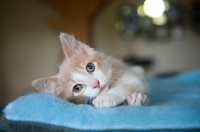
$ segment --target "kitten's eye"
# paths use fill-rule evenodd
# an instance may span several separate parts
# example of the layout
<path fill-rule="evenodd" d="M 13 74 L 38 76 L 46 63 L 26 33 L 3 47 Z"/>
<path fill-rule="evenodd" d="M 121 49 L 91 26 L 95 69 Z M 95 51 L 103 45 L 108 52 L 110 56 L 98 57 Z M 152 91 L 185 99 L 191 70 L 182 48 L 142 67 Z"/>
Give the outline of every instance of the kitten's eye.
<path fill-rule="evenodd" d="M 92 63 L 88 63 L 86 67 L 87 72 L 92 73 L 90 72 L 94 72 L 95 68 L 94 64 Z"/>
<path fill-rule="evenodd" d="M 74 92 L 78 93 L 79 92 L 82 90 L 82 85 L 80 84 L 78 84 L 74 86 L 73 91 Z"/>

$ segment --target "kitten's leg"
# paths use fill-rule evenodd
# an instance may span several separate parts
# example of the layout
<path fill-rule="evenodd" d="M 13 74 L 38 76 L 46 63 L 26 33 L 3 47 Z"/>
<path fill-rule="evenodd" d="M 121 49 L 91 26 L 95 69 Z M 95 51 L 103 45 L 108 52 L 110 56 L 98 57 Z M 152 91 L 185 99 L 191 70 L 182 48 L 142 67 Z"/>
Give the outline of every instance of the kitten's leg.
<path fill-rule="evenodd" d="M 131 94 L 135 91 L 143 93 L 145 91 L 146 87 L 144 81 L 136 76 L 133 76 L 133 74 L 129 74 L 127 73 L 118 80 L 114 86 L 115 87 L 112 87 L 107 91 L 103 93 L 102 93 L 96 97 L 93 101 L 94 106 L 97 107 L 111 107 L 116 106 L 124 102 L 127 98 L 127 96 Z M 134 104 L 134 105 L 138 104 L 137 105 L 141 104 L 141 97 L 137 98 L 134 99 L 138 102 L 132 104 Z M 136 97 L 136 96 L 137 95 L 133 96 Z"/>
<path fill-rule="evenodd" d="M 113 88 L 108 91 L 103 93 L 98 96 L 93 101 L 93 105 L 96 107 L 113 107 L 118 105 L 122 103 L 126 99 L 126 95 L 124 93 L 123 95 L 123 90 L 120 88 Z"/>
<path fill-rule="evenodd" d="M 134 93 L 128 96 L 126 100 L 128 105 L 139 106 L 145 103 L 147 97 L 145 97 L 147 96 L 141 93 L 134 92 Z"/>

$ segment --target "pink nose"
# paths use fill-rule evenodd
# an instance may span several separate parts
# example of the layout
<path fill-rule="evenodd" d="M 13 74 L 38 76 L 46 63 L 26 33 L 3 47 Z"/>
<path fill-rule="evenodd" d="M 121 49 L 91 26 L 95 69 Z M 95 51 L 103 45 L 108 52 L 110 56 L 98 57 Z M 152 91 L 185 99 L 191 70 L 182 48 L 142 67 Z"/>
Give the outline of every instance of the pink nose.
<path fill-rule="evenodd" d="M 99 88 L 100 86 L 100 84 L 98 80 L 97 80 L 93 82 L 93 88 Z"/>

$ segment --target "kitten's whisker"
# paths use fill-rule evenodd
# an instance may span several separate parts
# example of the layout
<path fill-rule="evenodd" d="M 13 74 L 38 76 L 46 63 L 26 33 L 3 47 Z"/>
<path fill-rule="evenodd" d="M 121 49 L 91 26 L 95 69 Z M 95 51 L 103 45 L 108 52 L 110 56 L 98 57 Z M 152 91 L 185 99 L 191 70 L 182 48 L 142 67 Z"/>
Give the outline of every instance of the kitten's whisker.
<path fill-rule="evenodd" d="M 88 102 L 91 106 L 92 104 L 92 102 L 95 97 L 90 96 L 95 92 L 91 91 L 91 93 L 87 96 L 85 96 L 75 100 L 76 103 L 82 103 L 83 101 L 84 104 L 88 104 Z M 88 101 L 89 99 L 89 103 Z"/>
<path fill-rule="evenodd" d="M 121 65 L 119 65 L 112 68 L 112 70 L 108 72 L 106 75 L 110 74 L 110 72 L 112 72 L 112 75 L 115 75 L 115 73 L 113 71 L 116 71 L 117 69 L 122 69 L 120 67 L 126 64 L 125 64 L 132 63 L 132 62 L 136 62 L 136 61 L 130 61 L 130 62 L 123 63 Z M 117 71 L 119 73 L 120 71 Z M 121 71 L 122 71 L 122 70 Z"/>
<path fill-rule="evenodd" d="M 125 64 L 122 64 L 114 67 L 112 67 L 112 71 L 113 71 L 120 67 L 124 65 Z"/>
<path fill-rule="evenodd" d="M 106 75 L 110 74 L 112 72 L 111 76 L 112 75 L 117 75 L 124 70 L 115 71 L 111 70 L 112 71 L 107 72 Z"/>
<path fill-rule="evenodd" d="M 81 103 L 84 98 L 85 97 L 82 97 L 78 99 L 73 100 L 76 102 L 74 103 Z"/>
<path fill-rule="evenodd" d="M 107 81 L 113 83 L 116 81 Z"/>
<path fill-rule="evenodd" d="M 79 103 L 79 102 L 84 100 L 85 98 L 85 96 L 77 99 L 75 99 L 75 102 Z"/>
<path fill-rule="evenodd" d="M 107 56 L 108 58 L 114 56 L 114 54 L 118 51 L 116 51 L 111 54 Z"/>
<path fill-rule="evenodd" d="M 113 67 L 113 70 L 121 66 L 126 65 L 133 62 L 139 62 L 137 61 L 131 61 L 127 62 L 121 62 L 123 63 L 115 67 Z"/>

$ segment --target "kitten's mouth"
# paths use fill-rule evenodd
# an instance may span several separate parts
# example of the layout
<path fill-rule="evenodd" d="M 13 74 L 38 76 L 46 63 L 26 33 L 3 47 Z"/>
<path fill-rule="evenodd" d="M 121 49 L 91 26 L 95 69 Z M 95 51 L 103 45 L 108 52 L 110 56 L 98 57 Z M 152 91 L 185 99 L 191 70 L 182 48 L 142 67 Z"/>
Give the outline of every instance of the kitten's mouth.
<path fill-rule="evenodd" d="M 99 95 L 103 90 L 104 92 L 104 90 L 106 86 L 106 85 L 102 87 L 100 87 L 100 90 Z"/>

